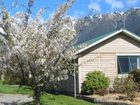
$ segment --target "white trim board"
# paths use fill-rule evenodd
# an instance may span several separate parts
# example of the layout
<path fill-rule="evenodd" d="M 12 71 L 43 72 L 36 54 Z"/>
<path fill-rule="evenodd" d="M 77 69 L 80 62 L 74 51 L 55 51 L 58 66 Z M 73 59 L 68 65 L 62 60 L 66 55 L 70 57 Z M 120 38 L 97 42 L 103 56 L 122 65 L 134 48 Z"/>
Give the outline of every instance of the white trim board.
<path fill-rule="evenodd" d="M 125 54 L 115 54 L 118 56 L 140 56 L 140 53 L 125 53 L 127 54 L 123 53 Z"/>

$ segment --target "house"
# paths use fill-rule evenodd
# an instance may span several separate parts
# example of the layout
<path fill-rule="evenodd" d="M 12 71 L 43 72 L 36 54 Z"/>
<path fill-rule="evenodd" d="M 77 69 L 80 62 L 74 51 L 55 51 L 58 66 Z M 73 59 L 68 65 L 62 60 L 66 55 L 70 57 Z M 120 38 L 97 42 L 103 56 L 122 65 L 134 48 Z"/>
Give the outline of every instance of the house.
<path fill-rule="evenodd" d="M 128 72 L 133 70 L 135 69 L 139 69 L 140 67 L 140 37 L 139 37 L 133 33 L 125 29 L 121 29 L 113 32 L 108 33 L 104 35 L 95 38 L 77 46 L 85 46 L 78 50 L 75 54 L 78 58 L 78 80 L 77 78 L 78 93 L 80 93 L 82 84 L 85 79 L 87 73 L 92 72 L 96 70 L 99 70 L 103 72 L 106 76 L 110 78 L 110 81 L 113 81 L 115 77 L 119 76 L 123 76 L 127 74 L 128 74 Z"/>

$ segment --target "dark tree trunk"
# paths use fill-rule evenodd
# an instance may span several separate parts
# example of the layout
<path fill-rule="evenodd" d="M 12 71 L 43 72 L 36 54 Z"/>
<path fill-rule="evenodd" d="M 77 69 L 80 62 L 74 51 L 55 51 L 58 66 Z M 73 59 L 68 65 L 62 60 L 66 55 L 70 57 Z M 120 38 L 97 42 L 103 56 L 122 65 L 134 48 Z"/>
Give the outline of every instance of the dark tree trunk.
<path fill-rule="evenodd" d="M 33 89 L 34 93 L 34 97 L 33 95 L 34 99 L 34 104 L 36 105 L 40 105 L 40 101 L 41 95 L 42 92 L 40 87 L 36 87 Z"/>

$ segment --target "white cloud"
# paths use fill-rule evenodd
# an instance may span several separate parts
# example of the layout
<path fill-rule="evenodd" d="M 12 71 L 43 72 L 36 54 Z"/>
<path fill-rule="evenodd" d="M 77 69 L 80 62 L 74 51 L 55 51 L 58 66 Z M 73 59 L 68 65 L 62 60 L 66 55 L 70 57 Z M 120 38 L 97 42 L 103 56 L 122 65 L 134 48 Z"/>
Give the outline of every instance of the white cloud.
<path fill-rule="evenodd" d="M 101 10 L 100 5 L 98 3 L 94 2 L 91 0 L 90 5 L 89 3 L 88 7 L 90 10 L 94 10 L 100 12 Z"/>
<path fill-rule="evenodd" d="M 134 5 L 139 1 L 137 0 L 128 0 L 127 3 L 129 5 Z"/>
<path fill-rule="evenodd" d="M 110 5 L 111 5 L 111 9 L 115 9 L 119 8 L 120 9 L 124 8 L 124 6 L 123 2 L 116 0 L 106 0 L 106 3 Z"/>

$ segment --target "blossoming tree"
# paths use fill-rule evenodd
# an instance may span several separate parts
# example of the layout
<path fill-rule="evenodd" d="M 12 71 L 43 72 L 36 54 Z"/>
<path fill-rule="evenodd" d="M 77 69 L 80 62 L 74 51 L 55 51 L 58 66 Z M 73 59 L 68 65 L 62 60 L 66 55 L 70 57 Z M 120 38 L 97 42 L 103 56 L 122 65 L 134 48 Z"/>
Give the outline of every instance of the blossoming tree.
<path fill-rule="evenodd" d="M 19 73 L 19 75 L 23 83 L 29 86 L 30 86 L 34 93 L 33 95 L 34 99 L 35 105 L 40 105 L 40 98 L 43 91 L 45 91 L 46 84 L 52 81 L 59 81 L 63 79 L 67 73 L 70 68 L 71 64 L 72 57 L 74 49 L 72 47 L 74 43 L 74 40 L 76 36 L 76 32 L 74 28 L 74 23 L 70 17 L 65 17 L 65 13 L 69 7 L 73 4 L 74 0 L 67 0 L 64 4 L 59 7 L 52 17 L 52 18 L 45 20 L 41 18 L 43 11 L 44 10 L 39 11 L 35 18 L 33 18 L 25 12 L 19 12 L 15 15 L 14 16 L 10 16 L 7 10 L 3 8 L 2 14 L 2 18 L 0 21 L 1 27 L 4 31 L 3 36 L 2 34 L 1 40 L 3 41 L 4 49 L 6 48 L 6 52 L 3 54 L 4 68 L 11 71 L 15 73 Z"/>

